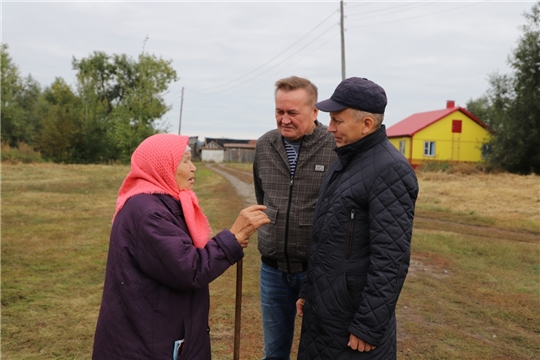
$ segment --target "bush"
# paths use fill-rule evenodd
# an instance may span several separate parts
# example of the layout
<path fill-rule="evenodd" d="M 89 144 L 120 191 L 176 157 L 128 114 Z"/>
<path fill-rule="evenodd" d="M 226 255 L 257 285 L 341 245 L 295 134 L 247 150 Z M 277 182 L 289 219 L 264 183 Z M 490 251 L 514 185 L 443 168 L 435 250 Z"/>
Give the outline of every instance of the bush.
<path fill-rule="evenodd" d="M 34 150 L 31 146 L 25 143 L 18 143 L 16 147 L 12 147 L 8 144 L 3 142 L 1 144 L 1 162 L 7 162 L 12 164 L 25 163 L 44 162 L 39 152 Z"/>

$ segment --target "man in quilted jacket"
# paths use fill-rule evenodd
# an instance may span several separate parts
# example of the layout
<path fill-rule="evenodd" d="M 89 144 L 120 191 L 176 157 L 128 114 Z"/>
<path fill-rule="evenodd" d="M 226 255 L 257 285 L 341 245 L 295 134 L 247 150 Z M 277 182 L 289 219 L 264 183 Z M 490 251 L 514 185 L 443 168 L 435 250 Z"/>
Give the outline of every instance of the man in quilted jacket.
<path fill-rule="evenodd" d="M 414 170 L 400 152 L 388 141 L 382 120 L 387 101 L 384 89 L 366 78 L 353 77 L 342 81 L 329 99 L 315 104 L 319 110 L 331 113 L 328 131 L 332 133 L 336 142 L 338 159 L 331 167 L 323 180 L 316 207 L 306 278 L 297 303 L 297 314 L 303 317 L 298 359 L 395 359 L 397 355 L 395 307 L 408 270 L 415 203 L 418 195 L 418 185 Z"/>

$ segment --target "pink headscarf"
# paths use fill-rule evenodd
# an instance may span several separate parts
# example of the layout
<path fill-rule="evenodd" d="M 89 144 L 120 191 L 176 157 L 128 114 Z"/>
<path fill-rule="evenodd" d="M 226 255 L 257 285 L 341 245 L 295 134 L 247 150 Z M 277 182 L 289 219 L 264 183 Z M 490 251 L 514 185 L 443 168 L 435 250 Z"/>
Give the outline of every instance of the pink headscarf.
<path fill-rule="evenodd" d="M 156 134 L 145 139 L 137 148 L 132 155 L 131 162 L 131 169 L 120 188 L 116 204 L 116 209 L 113 220 L 129 198 L 138 194 L 167 194 L 180 201 L 186 223 L 194 244 L 198 248 L 203 248 L 209 240 L 211 235 L 211 229 L 208 221 L 201 209 L 195 193 L 191 190 L 179 190 L 175 177 L 177 167 L 185 152 L 189 137 L 170 134 Z"/>

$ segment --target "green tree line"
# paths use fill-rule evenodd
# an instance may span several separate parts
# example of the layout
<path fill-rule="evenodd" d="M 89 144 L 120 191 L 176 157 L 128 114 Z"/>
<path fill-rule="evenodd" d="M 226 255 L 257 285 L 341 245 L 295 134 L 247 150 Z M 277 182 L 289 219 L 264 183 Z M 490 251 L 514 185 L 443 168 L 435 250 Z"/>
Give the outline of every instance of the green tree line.
<path fill-rule="evenodd" d="M 509 56 L 508 62 L 512 70 L 512 74 L 502 74 L 494 73 L 489 76 L 490 87 L 483 97 L 468 101 L 466 108 L 490 126 L 493 131 L 493 135 L 486 147 L 487 161 L 492 167 L 519 174 L 540 173 L 540 5 L 539 1 L 532 6 L 531 11 L 524 14 L 527 23 L 521 26 L 522 33 L 516 47 Z"/>
<path fill-rule="evenodd" d="M 126 55 L 108 54 L 96 51 L 86 58 L 72 60 L 72 66 L 76 73 L 76 84 L 74 89 L 61 78 L 56 78 L 50 86 L 43 88 L 30 74 L 25 78 L 21 77 L 18 67 L 11 58 L 5 43 L 1 47 L 1 142 L 15 148 L 24 143 L 39 151 L 46 160 L 67 163 L 98 163 L 119 161 L 127 162 L 137 145 L 147 137 L 160 131 L 158 122 L 169 109 L 162 96 L 170 83 L 177 80 L 177 74 L 170 62 L 143 52 L 135 59 Z"/>

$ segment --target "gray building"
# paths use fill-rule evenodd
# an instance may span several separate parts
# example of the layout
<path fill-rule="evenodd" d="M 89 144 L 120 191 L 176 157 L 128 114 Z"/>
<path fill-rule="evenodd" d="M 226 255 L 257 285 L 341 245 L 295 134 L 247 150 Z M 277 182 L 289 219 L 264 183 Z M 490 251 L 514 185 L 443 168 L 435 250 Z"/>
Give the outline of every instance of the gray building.
<path fill-rule="evenodd" d="M 253 163 L 254 159 L 254 153 L 255 151 L 256 139 L 251 142 L 246 144 L 230 143 L 224 143 L 224 161 L 227 162 Z"/>

